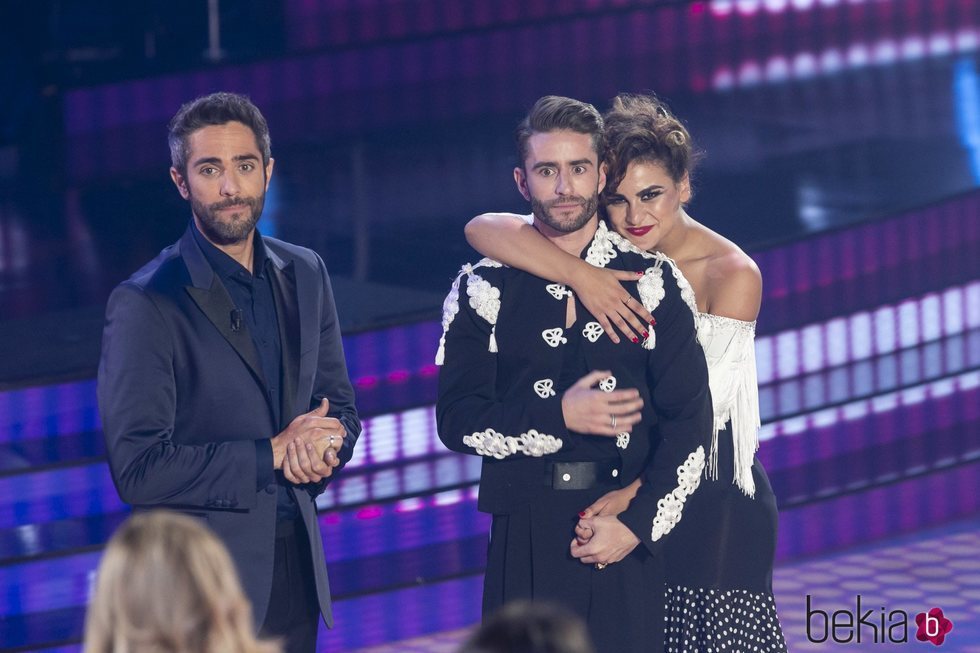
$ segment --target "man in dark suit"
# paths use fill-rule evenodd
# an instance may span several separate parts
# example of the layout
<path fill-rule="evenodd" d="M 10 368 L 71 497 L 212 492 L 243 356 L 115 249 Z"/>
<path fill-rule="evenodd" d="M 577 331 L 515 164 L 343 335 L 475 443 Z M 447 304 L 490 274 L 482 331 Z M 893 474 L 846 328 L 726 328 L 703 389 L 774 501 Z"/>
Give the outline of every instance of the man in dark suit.
<path fill-rule="evenodd" d="M 314 651 L 319 615 L 332 627 L 329 585 L 314 500 L 336 469 L 350 459 L 360 427 L 347 371 L 332 290 L 324 263 L 314 251 L 260 235 L 256 229 L 273 169 L 268 128 L 259 110 L 244 96 L 217 92 L 184 105 L 170 123 L 171 176 L 180 194 L 190 203 L 192 219 L 184 236 L 114 290 L 108 302 L 98 386 L 99 404 L 113 478 L 122 499 L 137 508 L 164 506 L 200 517 L 219 535 L 233 555 L 262 634 L 285 637 L 288 651 Z"/>

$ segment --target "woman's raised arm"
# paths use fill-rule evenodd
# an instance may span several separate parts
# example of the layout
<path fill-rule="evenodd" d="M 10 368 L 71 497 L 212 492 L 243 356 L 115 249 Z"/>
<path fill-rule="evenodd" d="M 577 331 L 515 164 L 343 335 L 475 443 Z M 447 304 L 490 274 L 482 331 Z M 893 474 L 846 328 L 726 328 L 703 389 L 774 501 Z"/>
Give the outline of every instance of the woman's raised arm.
<path fill-rule="evenodd" d="M 618 344 L 619 338 L 612 325 L 633 342 L 644 339 L 653 317 L 637 301 L 633 301 L 620 282 L 638 280 L 635 272 L 599 269 L 563 251 L 538 232 L 524 217 L 515 214 L 487 213 L 472 219 L 465 227 L 465 234 L 469 244 L 482 254 L 512 267 L 524 270 L 539 277 L 570 286 L 588 311 L 594 316 L 611 339 Z"/>

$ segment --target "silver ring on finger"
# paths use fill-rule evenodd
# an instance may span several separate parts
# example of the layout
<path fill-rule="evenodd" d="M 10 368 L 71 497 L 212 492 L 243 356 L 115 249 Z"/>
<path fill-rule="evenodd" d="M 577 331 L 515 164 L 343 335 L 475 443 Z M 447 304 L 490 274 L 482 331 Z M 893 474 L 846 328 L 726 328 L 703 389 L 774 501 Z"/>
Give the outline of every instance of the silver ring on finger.
<path fill-rule="evenodd" d="M 595 563 L 595 566 L 596 570 L 600 570 L 600 571 L 604 569 L 608 566 L 608 563 Z"/>
<path fill-rule="evenodd" d="M 610 415 L 611 421 L 610 419 L 612 429 L 615 429 L 617 424 L 617 416 L 613 414 Z"/>
<path fill-rule="evenodd" d="M 624 301 L 623 299 L 623 303 L 628 307 L 633 298 L 632 296 L 628 296 Z"/>

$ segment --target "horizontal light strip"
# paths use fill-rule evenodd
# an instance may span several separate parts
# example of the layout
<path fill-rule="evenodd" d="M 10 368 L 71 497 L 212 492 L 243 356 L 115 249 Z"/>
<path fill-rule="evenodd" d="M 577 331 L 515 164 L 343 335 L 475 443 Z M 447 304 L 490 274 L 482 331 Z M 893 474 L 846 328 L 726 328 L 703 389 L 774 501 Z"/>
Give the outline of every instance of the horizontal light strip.
<path fill-rule="evenodd" d="M 866 359 L 962 333 L 980 326 L 980 281 L 890 305 L 755 339 L 759 385 Z"/>
<path fill-rule="evenodd" d="M 735 88 L 748 88 L 766 84 L 776 84 L 794 80 L 802 80 L 849 71 L 945 56 L 975 52 L 980 46 L 980 30 L 965 28 L 955 32 L 936 32 L 928 36 L 909 36 L 900 40 L 888 38 L 869 43 L 855 43 L 844 49 L 833 47 L 817 52 L 800 52 L 790 56 L 778 55 L 765 59 L 747 59 L 734 67 L 724 66 L 715 70 L 711 77 L 711 85 L 715 90 L 726 91 Z"/>
<path fill-rule="evenodd" d="M 896 391 L 808 413 L 800 416 L 763 424 L 759 433 L 760 440 L 768 440 L 783 436 L 797 436 L 808 431 L 829 426 L 841 422 L 860 419 L 871 413 L 880 413 L 894 410 L 901 406 L 907 406 L 917 404 L 932 398 L 946 396 L 956 392 L 972 390 L 980 386 L 980 371 L 971 371 L 960 375 L 906 388 Z"/>
<path fill-rule="evenodd" d="M 321 509 L 364 503 L 371 501 L 385 501 L 407 496 L 428 494 L 438 489 L 478 482 L 483 461 L 479 456 L 460 454 L 443 449 L 443 455 L 436 458 L 419 461 L 404 461 L 393 467 L 361 474 L 343 472 L 336 481 L 330 484 L 316 501 Z M 410 511 L 414 499 L 406 499 L 405 509 Z M 439 441 L 434 429 L 429 435 L 433 440 Z"/>
<path fill-rule="evenodd" d="M 980 328 L 968 332 L 883 355 L 763 385 L 759 388 L 760 412 L 763 423 L 802 412 L 895 390 L 900 387 L 938 379 L 980 367 Z"/>
<path fill-rule="evenodd" d="M 340 508 L 320 513 L 319 519 L 324 535 L 328 563 L 386 554 L 429 546 L 468 536 L 485 530 L 490 517 L 476 511 L 478 489 L 475 484 L 465 488 L 431 493 L 423 496 L 391 502 L 369 504 L 350 509 Z M 391 537 L 391 530 L 401 529 L 398 539 Z"/>
<path fill-rule="evenodd" d="M 728 16 L 734 13 L 745 15 L 753 15 L 761 11 L 769 13 L 780 13 L 791 11 L 801 12 L 819 8 L 831 8 L 840 5 L 857 5 L 894 3 L 894 0 L 710 0 L 710 9 L 713 14 L 720 16 Z"/>

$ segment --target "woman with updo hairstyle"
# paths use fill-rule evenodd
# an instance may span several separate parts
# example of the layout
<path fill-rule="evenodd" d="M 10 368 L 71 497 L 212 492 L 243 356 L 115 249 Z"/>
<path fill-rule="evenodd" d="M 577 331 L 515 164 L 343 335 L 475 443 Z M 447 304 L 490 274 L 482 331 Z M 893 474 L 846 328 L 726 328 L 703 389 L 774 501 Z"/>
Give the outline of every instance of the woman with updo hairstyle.
<path fill-rule="evenodd" d="M 617 189 L 625 174 L 627 166 L 633 162 L 659 163 L 673 180 L 678 183 L 693 170 L 700 155 L 694 150 L 690 135 L 684 125 L 669 113 L 665 105 L 652 96 L 638 96 L 622 94 L 614 98 L 612 108 L 605 116 L 605 135 L 607 146 L 605 162 L 607 166 L 606 192 Z"/>
<path fill-rule="evenodd" d="M 223 544 L 202 524 L 190 516 L 160 510 L 133 515 L 110 538 L 98 570 L 95 588 L 86 618 L 84 653 L 280 653 L 277 643 L 258 641 L 254 635 L 251 607 L 243 592 L 233 563 Z"/>
<path fill-rule="evenodd" d="M 766 474 L 756 456 L 760 421 L 754 345 L 755 327 L 763 293 L 759 268 L 737 245 L 690 216 L 685 208 L 692 196 L 691 177 L 700 155 L 685 125 L 654 95 L 622 95 L 617 96 L 605 117 L 606 184 L 601 193 L 600 215 L 636 248 L 669 256 L 682 294 L 691 309 L 707 364 L 714 416 L 712 445 L 699 489 L 687 498 L 680 521 L 664 538 L 666 585 L 651 589 L 651 600 L 666 603 L 665 651 L 787 651 L 771 590 L 777 526 L 776 502 Z M 598 268 L 557 248 L 531 225 L 528 217 L 509 214 L 484 214 L 470 221 L 465 230 L 469 244 L 486 256 L 571 288 L 608 337 L 622 346 L 637 346 L 653 317 L 635 302 L 628 304 L 622 283 L 636 282 L 636 273 Z M 585 507 L 575 533 L 576 543 L 587 543 L 593 534 L 592 519 L 622 513 L 636 494 L 639 480 Z"/>

